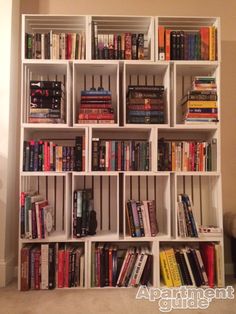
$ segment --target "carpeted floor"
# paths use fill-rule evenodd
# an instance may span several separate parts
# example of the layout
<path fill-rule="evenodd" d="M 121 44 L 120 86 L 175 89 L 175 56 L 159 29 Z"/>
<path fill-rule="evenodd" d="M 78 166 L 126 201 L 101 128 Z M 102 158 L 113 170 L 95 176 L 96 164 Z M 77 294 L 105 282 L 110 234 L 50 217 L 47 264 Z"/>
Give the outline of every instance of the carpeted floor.
<path fill-rule="evenodd" d="M 136 289 L 111 289 L 81 290 L 67 289 L 47 291 L 37 291 L 21 292 L 17 290 L 16 282 L 14 282 L 7 287 L 0 289 L 0 314 L 42 314 L 46 313 L 53 314 L 106 314 L 110 313 L 133 314 L 155 314 L 160 313 L 159 309 L 158 302 L 151 302 L 147 300 L 136 300 L 135 297 L 138 290 Z M 206 310 L 174 310 L 170 313 L 195 314 L 203 313 L 212 314 L 232 314 L 236 313 L 236 299 L 230 300 L 214 300 Z M 236 290 L 236 284 L 235 280 L 228 280 L 226 285 L 233 285 Z"/>

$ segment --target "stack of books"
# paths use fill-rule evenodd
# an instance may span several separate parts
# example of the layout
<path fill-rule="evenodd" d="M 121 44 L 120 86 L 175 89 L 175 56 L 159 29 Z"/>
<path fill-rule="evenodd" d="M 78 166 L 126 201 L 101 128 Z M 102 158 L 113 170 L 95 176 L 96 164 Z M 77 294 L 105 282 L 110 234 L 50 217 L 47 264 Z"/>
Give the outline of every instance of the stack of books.
<path fill-rule="evenodd" d="M 127 203 L 126 211 L 129 230 L 132 237 L 142 237 L 146 236 L 146 237 L 150 236 L 155 237 L 158 233 L 158 227 L 156 215 L 156 209 L 155 202 L 153 201 L 139 201 L 129 200 Z"/>
<path fill-rule="evenodd" d="M 128 32 L 122 33 L 116 34 L 118 33 L 112 34 L 98 34 L 98 26 L 96 22 L 93 22 L 93 40 L 92 55 L 93 59 L 100 59 L 123 60 L 142 60 L 146 58 L 148 52 L 147 41 L 144 34 L 142 33 L 137 34 Z"/>
<path fill-rule="evenodd" d="M 75 139 L 75 146 L 69 146 L 59 145 L 51 141 L 45 141 L 41 140 L 37 141 L 33 140 L 28 141 L 24 141 L 23 158 L 23 171 L 81 171 L 85 170 L 85 141 L 84 136 L 77 136 Z"/>
<path fill-rule="evenodd" d="M 151 278 L 153 258 L 148 247 L 131 247 L 125 250 L 121 250 L 117 245 L 113 245 L 108 243 L 99 243 L 97 244 L 92 244 L 92 245 L 91 286 L 94 287 L 103 287 L 107 286 L 112 287 L 118 286 L 119 287 L 128 287 L 132 286 L 135 287 L 139 285 L 139 284 L 146 285 L 148 284 Z"/>
<path fill-rule="evenodd" d="M 28 122 L 31 123 L 65 123 L 65 118 L 64 89 L 63 83 L 60 81 L 37 81 L 33 80 L 35 81 L 30 81 L 30 104 Z"/>
<path fill-rule="evenodd" d="M 54 229 L 54 209 L 43 196 L 35 192 L 21 192 L 20 222 L 21 238 L 30 239 L 44 239 L 50 235 Z"/>
<path fill-rule="evenodd" d="M 158 142 L 158 170 L 161 171 L 214 171 L 217 167 L 216 163 L 217 151 L 217 141 L 215 137 L 209 142 L 204 141 L 200 142 L 196 140 L 197 141 L 173 141 L 162 138 L 160 138 Z"/>
<path fill-rule="evenodd" d="M 74 238 L 78 238 L 90 235 L 95 235 L 97 226 L 96 213 L 94 210 L 93 205 L 93 192 L 90 188 L 86 190 L 78 190 L 74 191 L 73 208 L 73 236 Z"/>
<path fill-rule="evenodd" d="M 192 123 L 201 123 L 218 122 L 218 118 L 217 99 L 216 81 L 215 77 L 205 76 L 198 76 L 193 79 L 192 89 L 185 95 L 181 101 L 180 105 L 182 106 L 183 119 L 185 124 Z"/>
<path fill-rule="evenodd" d="M 178 197 L 177 220 L 178 218 L 178 235 L 181 237 L 198 237 L 198 227 L 195 220 L 193 211 L 193 207 L 191 199 L 187 194 L 179 194 Z"/>
<path fill-rule="evenodd" d="M 78 123 L 83 124 L 104 124 L 108 123 L 110 124 L 115 123 L 115 117 L 114 110 L 112 106 L 112 96 L 111 91 L 102 89 L 104 88 L 99 88 L 98 90 L 94 89 L 86 90 L 81 91 L 81 101 L 79 109 L 78 119 Z"/>
<path fill-rule="evenodd" d="M 85 59 L 85 33 L 54 33 L 52 30 L 48 33 L 25 33 L 25 59 L 67 59 L 71 60 L 76 59 Z"/>
<path fill-rule="evenodd" d="M 213 61 L 217 60 L 217 30 L 215 26 L 204 27 L 200 27 L 199 30 L 192 30 L 190 31 L 166 28 L 163 26 L 158 26 L 158 38 L 159 60 L 208 60 Z"/>
<path fill-rule="evenodd" d="M 164 86 L 160 85 L 159 86 L 151 85 L 128 85 L 127 102 L 127 123 L 138 124 L 164 124 Z"/>
<path fill-rule="evenodd" d="M 163 247 L 160 251 L 160 258 L 161 272 L 164 282 L 167 287 L 178 287 L 183 285 L 200 287 L 201 286 L 208 286 L 212 288 L 216 286 L 219 287 L 223 287 L 223 271 L 222 248 L 220 244 L 208 242 L 199 243 L 199 248 L 197 247 L 192 248 L 188 246 L 184 247 L 178 247 L 174 248 L 168 247 Z"/>
<path fill-rule="evenodd" d="M 92 170 L 95 171 L 149 171 L 150 155 L 150 142 L 143 140 L 128 140 L 124 141 L 118 140 L 105 140 L 97 138 L 92 138 Z"/>

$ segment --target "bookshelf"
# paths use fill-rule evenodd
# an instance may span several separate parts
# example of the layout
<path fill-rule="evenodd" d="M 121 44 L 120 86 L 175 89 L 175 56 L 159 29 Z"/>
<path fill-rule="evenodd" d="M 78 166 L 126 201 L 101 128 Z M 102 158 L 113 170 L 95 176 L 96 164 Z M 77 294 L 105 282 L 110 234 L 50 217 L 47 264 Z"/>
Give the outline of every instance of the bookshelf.
<path fill-rule="evenodd" d="M 159 254 L 166 247 L 178 248 L 183 245 L 192 248 L 198 248 L 202 242 L 220 244 L 221 277 L 215 284 L 224 285 L 223 241 L 220 127 L 221 118 L 220 79 L 221 44 L 220 37 L 220 19 L 216 17 L 191 17 L 111 16 L 41 15 L 27 14 L 22 16 L 22 40 L 21 115 L 20 191 L 21 195 L 19 222 L 19 239 L 18 288 L 22 290 L 21 273 L 21 266 L 30 261 L 22 254 L 22 249 L 31 247 L 30 251 L 44 250 L 43 244 L 48 244 L 58 262 L 58 254 L 72 250 L 75 259 L 83 252 L 79 263 L 83 270 L 77 283 L 72 285 L 76 289 L 97 288 L 95 277 L 94 261 L 98 246 L 106 243 L 105 249 L 112 250 L 116 249 L 121 258 L 129 247 L 147 247 L 152 257 L 149 285 L 156 287 L 163 287 Z M 190 33 L 200 32 L 201 28 L 215 27 L 217 35 L 215 60 L 162 60 L 159 42 L 159 27 L 169 30 Z M 62 171 L 57 171 L 53 168 L 42 172 L 36 167 L 26 171 L 24 167 L 25 157 L 24 143 L 32 141 L 37 142 L 42 141 L 68 147 L 66 151 L 76 150 L 78 137 L 82 139 L 83 146 L 82 159 L 83 166 L 81 171 L 66 168 Z M 217 99 L 216 103 L 219 122 L 184 123 L 180 101 L 191 90 L 193 77 L 206 76 L 213 77 L 217 86 Z M 199 143 L 206 142 L 204 148 L 211 144 L 211 165 L 209 169 L 169 169 L 161 170 L 158 163 L 159 145 L 162 139 L 170 143 L 177 141 Z M 145 123 L 133 124 L 128 121 L 128 100 L 127 95 L 130 85 L 164 85 L 163 102 L 164 100 L 163 123 Z M 63 85 L 63 97 L 60 108 L 63 112 L 63 118 L 57 123 L 30 123 L 31 110 L 30 85 L 31 80 L 50 81 L 61 81 Z M 98 59 L 94 54 L 94 23 L 100 39 L 109 34 L 113 36 L 117 34 L 144 34 L 144 57 L 140 60 L 128 60 Z M 47 200 L 54 211 L 54 231 L 42 238 L 22 237 L 22 224 L 25 224 L 23 214 L 31 218 L 26 211 L 22 213 L 22 192 L 35 191 Z M 71 58 L 54 58 L 59 52 L 50 47 L 53 58 L 47 59 L 28 58 L 29 38 L 25 44 L 25 33 L 57 34 L 60 43 L 61 33 L 77 33 L 81 46 L 76 60 L 71 53 Z M 136 170 L 130 166 L 129 160 L 121 169 L 116 163 L 117 155 L 113 156 L 105 153 L 104 159 L 105 167 L 102 171 L 93 167 L 94 142 L 97 138 L 105 148 L 123 141 L 132 147 L 134 141 L 148 143 L 149 152 L 146 156 L 147 162 L 144 168 Z M 82 104 L 81 92 L 92 87 L 97 91 L 101 88 L 111 92 L 111 111 L 114 115 L 114 124 L 107 120 L 105 123 L 81 123 L 78 118 Z M 153 200 L 159 231 L 156 236 L 131 237 L 125 204 L 131 199 L 138 201 Z M 75 191 L 92 191 L 93 205 L 97 222 L 96 234 L 77 238 L 73 233 L 75 220 Z M 221 231 L 216 234 L 201 234 L 197 237 L 180 237 L 178 230 L 178 195 L 183 193 L 189 195 L 193 202 L 194 217 L 198 225 L 215 226 Z M 58 273 L 62 271 L 55 263 L 56 272 L 54 286 L 60 288 Z M 131 148 L 126 148 L 126 154 L 132 154 Z M 113 288 L 110 283 L 107 288 Z M 52 40 L 51 46 L 56 45 Z"/>

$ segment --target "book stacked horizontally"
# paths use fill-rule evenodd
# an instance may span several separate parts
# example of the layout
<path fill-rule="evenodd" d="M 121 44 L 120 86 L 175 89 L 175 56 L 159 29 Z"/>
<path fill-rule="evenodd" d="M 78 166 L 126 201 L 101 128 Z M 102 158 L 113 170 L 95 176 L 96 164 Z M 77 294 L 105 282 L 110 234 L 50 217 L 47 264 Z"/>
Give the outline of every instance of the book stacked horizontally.
<path fill-rule="evenodd" d="M 106 286 L 113 287 L 117 286 L 122 287 L 138 286 L 139 284 L 146 285 L 149 283 L 152 271 L 153 256 L 152 256 L 148 247 L 131 247 L 127 249 L 121 249 L 115 244 L 103 243 L 99 243 L 96 245 L 92 243 L 92 252 L 91 275 L 91 287 L 104 287 Z"/>
<path fill-rule="evenodd" d="M 164 86 L 160 85 L 161 86 L 147 85 L 128 85 L 127 104 L 127 123 L 136 124 L 164 124 Z"/>
<path fill-rule="evenodd" d="M 94 89 L 86 90 L 81 91 L 81 100 L 79 110 L 78 119 L 78 123 L 89 124 L 106 124 L 106 123 L 110 124 L 115 123 L 115 117 L 114 110 L 112 106 L 112 96 L 111 91 L 102 89 L 104 88 L 99 88 L 98 90 Z"/>
<path fill-rule="evenodd" d="M 215 287 L 213 286 L 222 287 L 223 285 L 223 271 L 222 248 L 221 244 L 204 242 L 199 245 L 201 247 L 179 247 L 175 248 L 167 247 L 162 248 L 160 252 L 160 258 L 161 272 L 164 282 L 167 287 L 176 287 L 185 285 L 190 286 L 198 286 L 196 287 L 204 286 Z"/>
<path fill-rule="evenodd" d="M 76 59 L 85 59 L 85 33 L 55 33 L 51 31 L 48 33 L 25 33 L 25 59 L 67 59 L 71 60 Z"/>
<path fill-rule="evenodd" d="M 34 193 L 21 192 L 20 226 L 21 232 L 21 238 L 32 239 L 44 239 L 53 231 L 54 227 L 54 211 L 53 207 L 49 205 L 47 200 L 41 195 Z"/>
<path fill-rule="evenodd" d="M 192 90 L 187 93 L 181 101 L 182 110 L 184 123 L 201 123 L 218 122 L 217 96 L 217 90 L 216 81 L 215 77 L 205 76 L 198 76 L 193 78 Z"/>
<path fill-rule="evenodd" d="M 179 194 L 178 197 L 178 208 L 177 212 L 178 224 L 178 235 L 182 237 L 198 237 L 198 228 L 194 217 L 193 208 L 192 202 L 190 197 L 186 194 Z"/>
<path fill-rule="evenodd" d="M 128 224 L 131 236 L 133 237 L 156 236 L 158 233 L 158 227 L 156 215 L 156 209 L 155 202 L 153 201 L 138 201 L 130 200 L 127 202 L 127 206 L 126 208 Z"/>
<path fill-rule="evenodd" d="M 33 80 L 35 81 L 30 81 L 30 104 L 28 122 L 31 123 L 65 123 L 64 93 L 63 91 L 64 89 L 62 81 L 37 81 Z"/>
<path fill-rule="evenodd" d="M 73 236 L 74 238 L 78 238 L 83 237 L 89 235 L 95 235 L 97 226 L 96 213 L 94 210 L 93 205 L 93 192 L 90 188 L 85 190 L 78 190 L 74 191 L 74 196 L 73 200 L 74 204 L 73 209 Z"/>

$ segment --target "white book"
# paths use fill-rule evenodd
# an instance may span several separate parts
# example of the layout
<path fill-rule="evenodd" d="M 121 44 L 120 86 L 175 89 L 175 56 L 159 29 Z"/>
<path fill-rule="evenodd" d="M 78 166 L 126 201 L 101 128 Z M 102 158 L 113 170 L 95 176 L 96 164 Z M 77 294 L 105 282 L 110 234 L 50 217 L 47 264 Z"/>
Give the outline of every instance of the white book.
<path fill-rule="evenodd" d="M 193 286 L 197 286 L 196 285 L 192 271 L 188 258 L 187 253 L 187 249 L 185 248 L 183 248 L 182 251 L 184 254 L 185 261 L 190 275 L 191 280 L 193 284 Z"/>
<path fill-rule="evenodd" d="M 41 289 L 48 289 L 49 279 L 49 244 L 41 244 Z"/>
<path fill-rule="evenodd" d="M 140 264 L 137 269 L 136 281 L 135 286 L 139 285 L 141 278 L 142 275 L 148 258 L 148 249 L 145 249 L 145 252 L 142 253 L 143 257 L 142 256 L 142 260 L 140 260 Z"/>
<path fill-rule="evenodd" d="M 143 201 L 144 210 L 146 219 L 147 227 L 147 232 L 145 229 L 145 236 L 151 236 L 151 233 L 150 220 L 148 206 L 148 201 Z"/>

